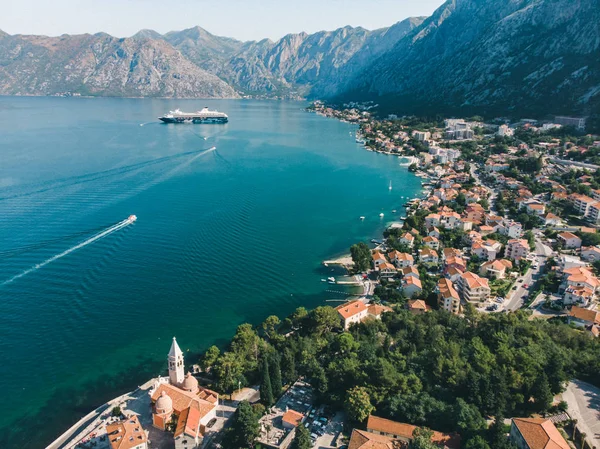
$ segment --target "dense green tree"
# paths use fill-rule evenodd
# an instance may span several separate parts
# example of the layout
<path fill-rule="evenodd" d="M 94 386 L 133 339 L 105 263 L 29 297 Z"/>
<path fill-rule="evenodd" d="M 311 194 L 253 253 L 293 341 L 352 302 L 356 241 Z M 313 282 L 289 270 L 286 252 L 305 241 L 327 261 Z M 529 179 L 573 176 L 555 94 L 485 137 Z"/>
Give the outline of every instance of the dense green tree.
<path fill-rule="evenodd" d="M 296 429 L 294 438 L 290 447 L 290 449 L 312 449 L 312 443 L 309 432 L 304 425 L 299 425 Z"/>
<path fill-rule="evenodd" d="M 348 416 L 352 421 L 359 423 L 365 422 L 374 409 L 371 403 L 369 394 L 365 388 L 361 387 L 355 387 L 347 391 L 345 403 L 345 409 Z"/>
<path fill-rule="evenodd" d="M 259 418 L 248 401 L 242 401 L 239 405 L 233 417 L 231 425 L 225 432 L 224 441 L 224 447 L 231 449 L 246 449 L 255 447 L 255 440 L 259 434 L 259 427 L 258 418 Z"/>
<path fill-rule="evenodd" d="M 456 428 L 463 438 L 468 438 L 487 428 L 486 422 L 475 405 L 467 403 L 463 398 L 458 398 L 453 408 L 453 415 L 456 421 Z"/>
<path fill-rule="evenodd" d="M 465 442 L 464 449 L 490 449 L 490 447 L 486 440 L 481 436 L 477 435 L 471 438 L 470 438 Z"/>
<path fill-rule="evenodd" d="M 371 251 L 365 242 L 360 242 L 356 244 L 351 246 L 350 250 L 352 259 L 354 263 L 355 269 L 360 272 L 362 271 L 366 271 L 370 268 L 371 264 Z"/>
<path fill-rule="evenodd" d="M 274 403 L 274 395 L 272 389 L 269 367 L 268 359 L 264 357 L 261 370 L 260 398 L 261 402 L 264 406 L 269 407 Z"/>
<path fill-rule="evenodd" d="M 341 321 L 338 312 L 330 306 L 319 306 L 311 312 L 310 316 L 312 320 L 312 327 L 317 336 L 329 334 L 333 329 L 341 327 Z"/>
<path fill-rule="evenodd" d="M 296 369 L 296 362 L 294 353 L 291 349 L 286 347 L 283 351 L 281 364 L 282 382 L 286 384 L 289 384 L 295 381 L 298 377 Z"/>
<path fill-rule="evenodd" d="M 239 356 L 232 352 L 224 352 L 218 359 L 213 368 L 213 373 L 216 378 L 216 387 L 221 391 L 230 394 L 240 386 L 246 386 L 246 378 L 244 375 L 244 366 Z"/>
<path fill-rule="evenodd" d="M 547 375 L 543 372 L 538 375 L 538 376 L 532 388 L 531 394 L 532 394 L 534 408 L 536 412 L 541 413 L 547 411 L 551 407 L 553 400 L 554 395 L 551 390 Z"/>
<path fill-rule="evenodd" d="M 283 384 L 280 364 L 280 358 L 278 354 L 273 354 L 270 360 L 269 367 L 271 386 L 272 393 L 275 400 L 280 396 L 282 389 Z"/>
<path fill-rule="evenodd" d="M 207 351 L 204 354 L 201 360 L 201 366 L 204 371 L 209 371 L 217 361 L 220 355 L 220 351 L 217 346 L 213 345 L 214 346 L 209 347 Z"/>
<path fill-rule="evenodd" d="M 261 326 L 266 337 L 270 339 L 276 335 L 278 326 L 281 324 L 280 318 L 275 315 L 271 315 L 263 322 Z"/>

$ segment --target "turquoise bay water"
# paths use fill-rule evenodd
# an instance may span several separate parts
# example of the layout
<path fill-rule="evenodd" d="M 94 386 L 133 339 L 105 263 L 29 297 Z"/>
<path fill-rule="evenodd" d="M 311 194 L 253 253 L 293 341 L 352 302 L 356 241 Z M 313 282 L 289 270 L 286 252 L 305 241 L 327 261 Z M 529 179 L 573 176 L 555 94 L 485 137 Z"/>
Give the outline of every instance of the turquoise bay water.
<path fill-rule="evenodd" d="M 319 265 L 322 260 L 345 252 L 351 243 L 380 236 L 386 224 L 400 215 L 403 203 L 418 192 L 421 183 L 396 158 L 365 151 L 353 141 L 354 126 L 304 112 L 301 102 L 134 100 L 130 99 L 0 98 L 0 357 L 0 385 L 6 410 L 0 416 L 0 448 L 42 448 L 90 410 L 166 369 L 165 356 L 175 334 L 183 350 L 195 355 L 212 344 L 226 342 L 241 322 L 259 323 L 270 314 L 287 315 L 298 306 L 314 307 L 340 295 L 325 292 L 329 285 L 319 282 L 329 272 Z M 196 110 L 205 105 L 229 113 L 228 125 L 162 125 L 155 118 L 170 109 Z M 139 221 L 8 283 L 2 283 L 97 234 L 134 213 Z"/>

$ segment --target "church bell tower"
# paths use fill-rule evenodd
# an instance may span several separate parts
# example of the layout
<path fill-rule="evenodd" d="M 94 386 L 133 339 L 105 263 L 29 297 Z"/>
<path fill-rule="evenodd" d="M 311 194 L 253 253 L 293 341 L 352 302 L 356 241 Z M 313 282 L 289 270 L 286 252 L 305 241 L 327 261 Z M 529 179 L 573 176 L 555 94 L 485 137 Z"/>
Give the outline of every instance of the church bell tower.
<path fill-rule="evenodd" d="M 168 361 L 169 377 L 171 385 L 179 386 L 184 380 L 184 361 L 183 354 L 181 350 L 176 341 L 176 337 L 173 337 L 173 341 L 168 355 Z"/>

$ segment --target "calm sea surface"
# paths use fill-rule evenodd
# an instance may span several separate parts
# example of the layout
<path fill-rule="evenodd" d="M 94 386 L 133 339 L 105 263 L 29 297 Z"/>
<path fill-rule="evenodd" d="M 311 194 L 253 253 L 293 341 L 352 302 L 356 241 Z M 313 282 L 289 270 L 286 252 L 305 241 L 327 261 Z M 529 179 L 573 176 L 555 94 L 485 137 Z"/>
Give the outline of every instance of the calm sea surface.
<path fill-rule="evenodd" d="M 398 165 L 397 158 L 364 151 L 353 141 L 354 126 L 304 112 L 302 102 L 201 101 L 0 97 L 0 359 L 0 388 L 4 412 L 0 413 L 0 448 L 42 448 L 90 410 L 166 369 L 165 357 L 173 335 L 190 354 L 186 362 L 213 343 L 225 343 L 241 322 L 259 323 L 270 314 L 287 315 L 298 306 L 314 307 L 340 295 L 324 292 L 329 286 L 319 281 L 330 272 L 319 265 L 321 260 L 343 253 L 353 242 L 379 236 L 387 223 L 400 215 L 402 203 L 419 192 L 420 181 Z M 170 109 L 196 110 L 206 105 L 230 114 L 228 125 L 162 125 L 155 118 Z M 131 215 L 137 214 L 138 222 L 68 252 Z"/>

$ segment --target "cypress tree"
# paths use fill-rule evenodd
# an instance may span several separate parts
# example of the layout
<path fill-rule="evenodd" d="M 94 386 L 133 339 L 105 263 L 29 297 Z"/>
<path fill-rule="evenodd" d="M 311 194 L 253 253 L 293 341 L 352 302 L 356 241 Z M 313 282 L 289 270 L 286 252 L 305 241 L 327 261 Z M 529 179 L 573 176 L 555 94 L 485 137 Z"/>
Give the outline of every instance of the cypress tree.
<path fill-rule="evenodd" d="M 312 449 L 312 444 L 309 432 L 301 423 L 297 426 L 296 431 L 294 438 L 290 447 L 290 449 Z"/>
<path fill-rule="evenodd" d="M 281 393 L 282 389 L 282 377 L 281 372 L 279 354 L 274 354 L 271 360 L 271 363 L 269 369 L 270 373 L 271 389 L 275 401 Z"/>
<path fill-rule="evenodd" d="M 262 373 L 262 381 L 260 387 L 260 395 L 261 401 L 266 407 L 270 407 L 274 402 L 272 389 L 269 371 L 269 365 L 266 356 L 263 360 Z"/>
<path fill-rule="evenodd" d="M 283 352 L 282 367 L 282 377 L 286 384 L 294 382 L 297 379 L 296 364 L 294 353 L 288 348 L 285 348 Z"/>

